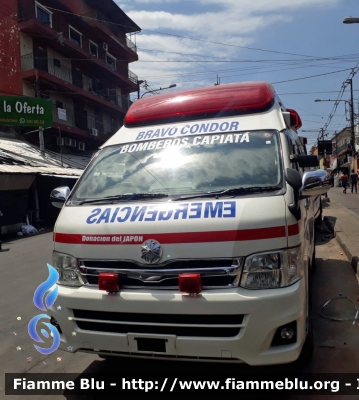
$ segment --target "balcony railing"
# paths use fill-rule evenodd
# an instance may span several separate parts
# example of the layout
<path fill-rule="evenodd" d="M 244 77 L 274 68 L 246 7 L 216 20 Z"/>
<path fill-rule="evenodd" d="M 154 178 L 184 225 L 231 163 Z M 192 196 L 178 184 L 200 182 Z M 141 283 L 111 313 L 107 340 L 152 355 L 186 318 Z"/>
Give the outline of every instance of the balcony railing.
<path fill-rule="evenodd" d="M 343 144 L 339 146 L 337 146 L 337 148 L 333 150 L 333 155 L 337 155 L 346 150 L 349 151 L 351 150 L 351 147 L 349 143 L 344 143 L 346 144 Z"/>
<path fill-rule="evenodd" d="M 343 158 L 345 159 L 338 159 L 337 164 L 338 167 L 340 167 L 350 161 L 349 160 L 348 158 Z"/>
<path fill-rule="evenodd" d="M 122 62 L 122 66 L 119 61 L 113 65 L 109 65 L 107 61 L 107 54 L 101 43 L 96 43 L 96 37 L 91 35 L 91 25 L 88 25 L 87 29 L 77 27 L 76 23 L 72 23 L 82 34 L 81 44 L 70 37 L 69 24 L 69 19 L 64 17 L 61 13 L 54 13 L 48 21 L 40 14 L 36 16 L 34 3 L 27 0 L 19 0 L 19 13 L 18 18 L 19 22 L 24 22 L 36 19 L 48 29 L 50 28 L 53 34 L 53 38 L 50 38 L 48 33 L 44 36 L 47 40 L 51 39 L 55 43 L 60 43 L 64 45 L 67 43 L 75 50 L 81 53 L 84 58 L 90 58 L 94 60 L 99 60 L 113 71 L 117 72 L 127 78 L 132 82 L 137 84 L 138 77 L 132 72 L 128 68 L 127 62 Z M 127 47 L 137 53 L 137 46 L 113 23 L 106 24 L 112 33 L 115 30 L 117 40 L 122 46 Z M 98 46 L 96 55 L 91 54 L 90 43 L 94 43 Z M 95 12 L 95 19 L 101 19 L 100 14 Z M 88 23 L 92 20 L 88 18 L 82 18 Z M 97 13 L 99 18 L 96 18 Z M 107 18 L 103 16 L 101 18 Z M 79 22 L 84 22 L 80 20 Z"/>
<path fill-rule="evenodd" d="M 137 46 L 127 37 L 125 35 L 117 26 L 116 23 L 112 22 L 105 16 L 101 13 L 99 11 L 93 10 L 93 11 L 86 14 L 84 14 L 82 18 L 87 22 L 91 22 L 91 18 L 92 20 L 96 20 L 101 24 L 102 24 L 113 33 L 117 36 L 116 37 L 121 43 L 129 48 L 136 53 L 137 53 Z"/>
<path fill-rule="evenodd" d="M 128 71 L 128 76 L 131 81 L 137 84 L 138 80 L 138 76 L 129 70 Z"/>
<path fill-rule="evenodd" d="M 126 39 L 126 43 L 128 47 L 132 50 L 137 53 L 137 47 L 127 36 Z"/>
<path fill-rule="evenodd" d="M 114 104 L 115 105 L 120 107 L 126 111 L 129 107 L 129 100 L 128 96 L 121 95 L 117 95 L 116 90 L 112 88 L 110 82 L 99 79 L 93 79 L 83 74 L 78 69 L 71 69 L 60 65 L 58 61 L 50 58 L 44 58 L 34 57 L 33 53 L 22 56 L 22 70 L 27 71 L 33 69 L 38 69 L 46 72 L 58 78 L 74 85 L 90 93 L 95 94 Z"/>

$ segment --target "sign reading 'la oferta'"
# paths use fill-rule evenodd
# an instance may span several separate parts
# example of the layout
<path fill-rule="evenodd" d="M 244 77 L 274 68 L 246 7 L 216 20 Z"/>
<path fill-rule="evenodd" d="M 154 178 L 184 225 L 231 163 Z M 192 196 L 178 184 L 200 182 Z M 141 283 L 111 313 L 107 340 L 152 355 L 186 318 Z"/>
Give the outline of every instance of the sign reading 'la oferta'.
<path fill-rule="evenodd" d="M 42 98 L 20 97 L 0 96 L 0 125 L 31 127 L 51 127 L 53 123 L 52 112 L 52 102 Z"/>

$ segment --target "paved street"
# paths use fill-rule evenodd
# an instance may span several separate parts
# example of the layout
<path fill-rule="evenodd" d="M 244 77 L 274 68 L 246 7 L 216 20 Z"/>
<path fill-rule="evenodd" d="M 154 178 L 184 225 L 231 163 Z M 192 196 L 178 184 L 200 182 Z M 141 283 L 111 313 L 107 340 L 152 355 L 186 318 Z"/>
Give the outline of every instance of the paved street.
<path fill-rule="evenodd" d="M 30 319 L 41 312 L 32 304 L 33 295 L 38 285 L 47 279 L 48 275 L 46 264 L 51 263 L 52 233 L 47 233 L 32 237 L 24 238 L 3 244 L 6 251 L 0 253 L 0 269 L 1 273 L 0 290 L 2 294 L 2 301 L 0 307 L 1 319 L 0 363 L 1 389 L 4 390 L 4 372 L 72 372 L 76 373 L 89 372 L 113 371 L 114 365 L 95 356 L 84 354 L 71 354 L 59 351 L 44 357 L 34 349 L 33 340 L 28 336 L 27 325 Z M 325 302 L 337 296 L 341 293 L 355 302 L 359 299 L 358 281 L 350 265 L 335 239 L 330 239 L 324 231 L 318 235 L 317 258 L 317 271 L 313 279 L 315 344 L 315 355 L 313 360 L 303 372 L 357 372 L 359 368 L 359 360 L 357 356 L 359 348 L 358 326 L 348 322 L 334 322 L 319 317 L 319 311 Z M 198 372 L 198 364 L 169 363 L 141 362 L 120 359 L 115 364 L 118 373 L 134 371 L 138 375 L 140 371 L 158 371 L 163 370 L 176 372 L 182 370 Z M 226 368 L 230 377 L 246 372 L 257 371 L 270 372 L 277 371 L 285 377 L 286 368 L 253 368 L 246 366 L 230 366 Z M 355 314 L 352 308 L 344 307 L 343 314 L 350 317 Z M 223 369 L 224 366 L 201 366 L 201 371 L 205 371 L 206 367 Z M 53 399 L 64 399 L 64 396 L 52 396 Z M 28 396 L 18 396 L 22 399 Z M 18 397 L 11 396 L 12 400 Z M 49 399 L 48 395 L 42 398 Z M 69 399 L 77 397 L 68 396 Z"/>
<path fill-rule="evenodd" d="M 329 192 L 329 198 L 334 201 L 342 205 L 348 209 L 359 215 L 359 192 L 358 190 L 358 194 L 353 193 L 352 195 L 351 191 L 351 187 L 347 189 L 347 193 L 345 195 L 342 191 L 342 188 L 338 187 L 334 187 L 336 188 L 331 188 Z"/>

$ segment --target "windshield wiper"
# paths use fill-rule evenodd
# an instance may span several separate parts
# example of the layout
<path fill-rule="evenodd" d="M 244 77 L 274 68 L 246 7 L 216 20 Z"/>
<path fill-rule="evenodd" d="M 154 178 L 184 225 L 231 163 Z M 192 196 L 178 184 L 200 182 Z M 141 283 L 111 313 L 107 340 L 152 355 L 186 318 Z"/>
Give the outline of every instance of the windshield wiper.
<path fill-rule="evenodd" d="M 250 193 L 258 193 L 268 191 L 273 191 L 283 189 L 278 186 L 258 186 L 256 187 L 242 187 L 223 190 L 209 192 L 201 194 L 189 196 L 184 196 L 172 199 L 172 201 L 186 200 L 198 198 L 207 198 L 214 197 L 229 196 L 233 196 L 245 194 Z"/>
<path fill-rule="evenodd" d="M 93 203 L 111 201 L 120 201 L 122 200 L 127 201 L 143 199 L 147 199 L 160 198 L 168 197 L 168 194 L 162 193 L 128 193 L 128 194 L 112 196 L 108 196 L 103 198 L 95 199 L 90 199 L 79 202 L 78 205 L 80 205 L 88 203 Z"/>

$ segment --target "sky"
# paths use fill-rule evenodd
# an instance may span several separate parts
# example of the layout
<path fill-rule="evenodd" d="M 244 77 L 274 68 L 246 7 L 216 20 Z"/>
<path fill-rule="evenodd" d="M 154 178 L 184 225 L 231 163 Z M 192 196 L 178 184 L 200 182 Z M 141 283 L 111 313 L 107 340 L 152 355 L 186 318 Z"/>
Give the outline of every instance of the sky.
<path fill-rule="evenodd" d="M 350 125 L 349 102 L 352 97 L 348 80 L 352 78 L 354 113 L 359 113 L 359 24 L 343 24 L 343 18 L 351 16 L 359 17 L 359 0 L 115 0 L 122 10 L 141 28 L 140 32 L 128 37 L 137 44 L 139 60 L 130 64 L 129 69 L 148 84 L 147 90 L 165 88 L 174 83 L 177 87 L 157 92 L 171 91 L 244 81 L 266 81 L 271 82 L 286 108 L 294 109 L 300 114 L 303 125 L 298 134 L 308 138 L 308 148 L 315 144 L 323 128 L 324 139 L 331 139 L 335 133 Z M 340 102 L 330 101 L 315 102 L 316 99 L 325 100 L 341 100 Z M 138 94 L 134 93 L 130 99 L 135 100 Z M 141 87 L 141 97 L 147 88 Z M 148 92 L 145 96 L 154 95 Z"/>

